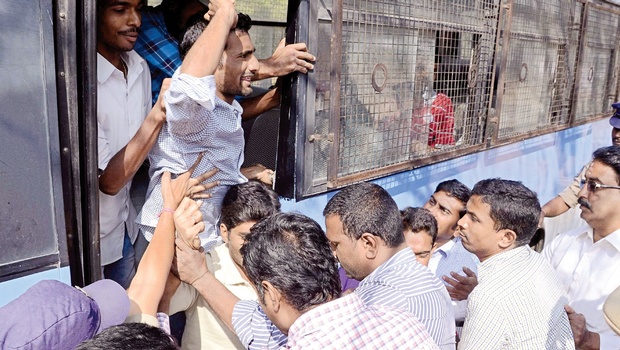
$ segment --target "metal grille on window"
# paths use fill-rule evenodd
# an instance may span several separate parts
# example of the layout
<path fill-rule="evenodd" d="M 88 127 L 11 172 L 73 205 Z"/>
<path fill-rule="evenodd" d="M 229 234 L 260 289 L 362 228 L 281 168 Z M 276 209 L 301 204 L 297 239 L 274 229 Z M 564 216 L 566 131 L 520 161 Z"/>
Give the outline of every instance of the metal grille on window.
<path fill-rule="evenodd" d="M 497 51 L 507 51 L 507 60 L 505 66 L 499 72 L 504 75 L 504 80 L 499 129 L 499 138 L 510 138 L 555 125 L 567 124 L 569 120 L 570 94 L 573 86 L 578 35 L 580 26 L 579 17 L 575 17 L 576 3 L 570 4 L 563 0 L 545 0 L 532 2 L 528 0 L 512 0 L 512 18 L 508 13 L 503 30 L 510 33 L 510 41 L 508 47 L 500 46 Z"/>

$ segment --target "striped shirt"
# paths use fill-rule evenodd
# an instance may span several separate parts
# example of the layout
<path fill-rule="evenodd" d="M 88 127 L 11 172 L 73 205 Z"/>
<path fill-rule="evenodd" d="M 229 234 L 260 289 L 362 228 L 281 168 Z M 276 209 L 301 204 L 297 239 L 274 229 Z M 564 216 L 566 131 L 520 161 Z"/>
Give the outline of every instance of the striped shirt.
<path fill-rule="evenodd" d="M 467 267 L 475 273 L 477 274 L 477 267 L 479 263 L 478 258 L 463 247 L 460 237 L 454 239 L 449 241 L 434 251 L 428 265 L 429 269 L 432 271 L 441 279 L 442 276 L 446 276 L 450 277 L 450 272 L 456 272 L 463 275 L 463 267 Z"/>
<path fill-rule="evenodd" d="M 449 296 L 444 286 L 430 270 L 418 263 L 411 249 L 405 248 L 380 266 L 362 281 L 355 292 L 366 304 L 392 307 L 413 313 L 424 325 L 433 339 L 441 349 L 455 349 L 455 324 Z M 233 313 L 233 325 L 237 334 L 245 346 L 249 349 L 277 349 L 287 341 L 284 335 L 270 322 L 257 302 L 247 301 L 239 301 L 235 306 Z"/>
<path fill-rule="evenodd" d="M 455 349 L 455 323 L 449 295 L 442 282 L 426 267 L 418 263 L 413 252 L 410 248 L 405 248 L 380 266 L 363 280 L 355 291 L 365 302 L 371 305 L 377 304 L 394 307 L 411 312 L 425 325 L 430 335 L 441 349 Z"/>
<path fill-rule="evenodd" d="M 421 322 L 411 313 L 395 308 L 378 305 L 367 305 L 357 294 L 353 293 L 346 296 L 319 306 L 301 315 L 290 327 L 288 341 L 284 349 L 430 349 L 439 349 L 430 336 Z"/>
<path fill-rule="evenodd" d="M 455 272 L 464 276 L 463 267 L 467 267 L 477 275 L 478 258 L 463 247 L 460 236 L 447 242 L 433 252 L 428 265 L 429 268 L 441 281 L 443 276 L 451 277 L 450 273 Z M 459 301 L 453 300 L 452 303 L 454 310 L 454 316 L 457 321 L 463 321 L 465 317 L 467 306 L 467 300 Z M 444 281 L 445 286 L 449 284 Z"/>
<path fill-rule="evenodd" d="M 526 245 L 503 252 L 491 257 L 479 265 L 479 283 L 470 295 L 468 301 L 468 312 L 464 325 L 459 350 L 468 349 L 575 349 L 574 342 L 570 325 L 564 307 L 567 302 L 566 293 L 559 277 L 544 257 L 532 250 Z"/>
<path fill-rule="evenodd" d="M 287 343 L 287 337 L 271 322 L 262 309 L 257 301 L 249 300 L 240 300 L 235 304 L 232 318 L 232 322 L 234 330 L 242 344 L 249 350 L 263 350 L 268 349 L 272 350 L 279 349 Z"/>
<path fill-rule="evenodd" d="M 149 155 L 151 180 L 148 187 L 146 201 L 136 221 L 140 226 L 146 239 L 150 241 L 158 220 L 158 214 L 163 210 L 163 199 L 161 193 L 161 176 L 165 170 L 178 175 L 188 170 L 196 160 L 200 153 L 204 153 L 202 160 L 195 170 L 193 177 L 215 168 L 220 170 L 207 181 L 220 181 L 221 186 L 216 187 L 212 193 L 212 197 L 202 202 L 201 210 L 206 228 L 204 232 L 200 235 L 203 247 L 208 248 L 217 245 L 219 238 L 217 223 L 221 209 L 221 203 L 228 186 L 248 181 L 239 171 L 243 162 L 244 132 L 241 126 L 242 107 L 235 100 L 231 105 L 217 97 L 214 76 L 198 78 L 176 71 L 169 88 L 164 97 L 167 117 L 158 138 Z"/>

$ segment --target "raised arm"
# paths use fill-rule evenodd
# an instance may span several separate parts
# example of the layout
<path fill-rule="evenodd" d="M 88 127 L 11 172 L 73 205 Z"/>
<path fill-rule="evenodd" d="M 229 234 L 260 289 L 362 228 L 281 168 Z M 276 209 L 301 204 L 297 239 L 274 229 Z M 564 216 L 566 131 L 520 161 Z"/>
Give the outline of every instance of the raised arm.
<path fill-rule="evenodd" d="M 234 2 L 230 0 L 211 0 L 209 7 L 215 8 L 213 16 L 204 31 L 189 50 L 183 61 L 181 68 L 181 73 L 185 73 L 195 77 L 203 77 L 213 75 L 220 63 L 221 59 L 230 30 L 236 26 L 237 20 L 237 14 L 234 7 Z"/>
<path fill-rule="evenodd" d="M 171 266 L 174 254 L 174 248 L 175 230 L 174 219 L 187 221 L 190 216 L 194 223 L 191 229 L 199 232 L 205 229 L 202 219 L 202 215 L 199 209 L 199 204 L 188 198 L 184 197 L 187 191 L 191 174 L 203 156 L 199 156 L 196 162 L 189 171 L 180 175 L 173 181 L 168 171 L 162 175 L 162 192 L 164 204 L 164 208 L 161 213 L 152 239 L 144 254 L 134 278 L 127 292 L 131 303 L 129 316 L 140 314 L 145 314 L 156 316 L 158 305 L 163 294 L 167 279 Z"/>

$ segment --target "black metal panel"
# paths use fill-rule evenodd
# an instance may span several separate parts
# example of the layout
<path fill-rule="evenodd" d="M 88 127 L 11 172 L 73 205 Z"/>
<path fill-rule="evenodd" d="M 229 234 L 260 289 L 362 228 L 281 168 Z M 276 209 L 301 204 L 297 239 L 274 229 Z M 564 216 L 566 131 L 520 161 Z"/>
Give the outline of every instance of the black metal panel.
<path fill-rule="evenodd" d="M 83 237 L 84 281 L 86 285 L 101 278 L 101 270 L 99 240 L 99 212 L 97 152 L 97 107 L 96 92 L 97 88 L 96 71 L 96 0 L 89 0 L 78 3 L 78 35 L 77 60 L 79 65 L 78 78 L 79 121 L 80 139 L 80 178 L 82 189 L 81 198 L 83 218 L 82 227 Z"/>
<path fill-rule="evenodd" d="M 2 250 L 0 257 L 0 276 L 6 276 L 39 266 L 54 264 L 59 267 L 61 260 L 66 261 L 66 248 L 63 204 L 62 200 L 61 167 L 57 115 L 54 56 L 53 18 L 52 0 L 45 0 L 25 2 L 15 0 L 0 2 L 0 80 L 4 82 L 0 86 L 0 165 L 0 218 L 0 243 Z M 14 261 L 33 261 L 25 265 L 14 265 Z M 44 261 L 38 260 L 41 256 L 51 257 Z"/>
<path fill-rule="evenodd" d="M 293 97 L 297 102 L 299 83 L 299 79 L 306 79 L 297 75 L 294 76 L 290 75 L 282 78 L 282 89 L 280 123 L 279 129 L 278 148 L 278 153 L 276 163 L 276 171 L 275 188 L 279 195 L 289 198 L 294 198 L 296 191 L 296 181 L 297 171 L 301 171 L 296 166 L 297 153 L 298 121 L 298 102 L 293 103 Z M 308 8 L 307 4 L 307 0 L 293 0 L 289 2 L 287 21 L 288 25 L 286 37 L 286 43 L 292 43 L 298 41 L 298 33 L 302 28 L 300 18 L 307 18 L 307 12 L 303 14 L 303 8 Z"/>

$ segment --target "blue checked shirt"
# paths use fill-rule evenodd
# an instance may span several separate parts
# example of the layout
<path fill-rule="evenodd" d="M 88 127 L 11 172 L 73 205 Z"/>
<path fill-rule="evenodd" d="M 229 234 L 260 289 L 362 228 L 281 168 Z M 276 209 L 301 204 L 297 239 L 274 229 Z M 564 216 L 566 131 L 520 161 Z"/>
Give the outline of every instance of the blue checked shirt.
<path fill-rule="evenodd" d="M 405 248 L 380 266 L 362 281 L 354 293 L 366 304 L 392 307 L 413 313 L 425 327 L 440 349 L 455 349 L 455 323 L 449 295 L 443 284 L 430 270 L 418 263 L 411 249 Z M 244 345 L 250 350 L 257 349 L 277 349 L 286 343 L 286 338 L 268 319 L 256 301 L 240 301 L 235 306 L 233 313 L 233 327 Z"/>
<path fill-rule="evenodd" d="M 220 185 L 213 190 L 212 197 L 203 201 L 201 210 L 206 228 L 200 237 L 206 250 L 220 242 L 216 223 L 221 210 L 221 202 L 228 186 L 248 181 L 239 171 L 243 162 L 244 132 L 241 126 L 242 107 L 235 100 L 231 105 L 217 97 L 214 76 L 198 78 L 177 71 L 174 75 L 169 88 L 164 97 L 166 109 L 166 121 L 149 155 L 150 167 L 149 174 L 151 178 L 145 203 L 136 221 L 142 230 L 146 239 L 150 241 L 158 220 L 158 214 L 163 210 L 163 199 L 161 193 L 161 176 L 165 170 L 175 174 L 180 174 L 186 171 L 193 165 L 200 153 L 205 154 L 192 175 L 197 176 L 215 168 L 220 170 L 207 181 L 220 181 Z"/>
<path fill-rule="evenodd" d="M 134 50 L 147 61 L 151 73 L 152 103 L 156 102 L 164 79 L 172 77 L 175 71 L 180 67 L 182 62 L 179 51 L 177 40 L 168 32 L 163 15 L 157 8 L 150 7 L 142 11 L 142 19 L 141 30 L 135 45 Z"/>

